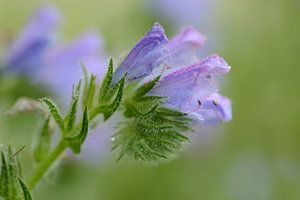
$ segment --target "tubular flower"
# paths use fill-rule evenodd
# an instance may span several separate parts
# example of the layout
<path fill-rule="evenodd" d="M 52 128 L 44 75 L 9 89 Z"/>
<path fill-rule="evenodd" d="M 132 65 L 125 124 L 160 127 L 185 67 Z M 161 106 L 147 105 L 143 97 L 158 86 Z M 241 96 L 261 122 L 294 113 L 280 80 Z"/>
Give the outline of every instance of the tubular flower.
<path fill-rule="evenodd" d="M 159 67 L 166 58 L 168 54 L 165 46 L 168 42 L 168 40 L 161 25 L 159 23 L 155 23 L 150 30 L 136 45 L 130 52 L 117 69 L 114 74 L 112 81 L 113 84 L 120 80 L 127 72 L 127 81 L 130 81 L 139 79 L 149 75 L 155 67 Z"/>
<path fill-rule="evenodd" d="M 106 59 L 100 58 L 99 53 L 101 49 L 101 41 L 98 34 L 92 33 L 86 33 L 76 40 L 68 44 L 65 44 L 56 48 L 51 49 L 45 56 L 43 63 L 43 68 L 40 72 L 36 78 L 38 82 L 44 82 L 56 91 L 69 94 L 72 90 L 72 84 L 76 83 L 80 79 L 82 75 L 82 69 L 80 65 L 81 61 L 86 66 L 89 72 L 95 74 L 100 79 L 102 78 L 105 72 L 106 68 Z M 65 86 L 62 88 L 61 86 Z"/>
<path fill-rule="evenodd" d="M 197 55 L 197 50 L 202 47 L 203 47 L 206 40 L 206 37 L 199 32 L 193 27 L 188 27 L 184 29 L 180 32 L 180 33 L 174 36 L 170 41 L 167 46 L 169 50 L 170 55 L 167 64 L 173 67 L 181 67 L 186 65 L 190 65 L 194 63 L 198 60 Z"/>
<path fill-rule="evenodd" d="M 228 98 L 224 97 L 217 93 L 214 93 L 206 99 L 205 100 L 202 105 L 199 105 L 199 108 L 191 112 L 190 113 L 191 116 L 196 118 L 200 120 L 202 122 L 206 124 L 215 124 L 221 122 L 226 122 L 231 120 L 232 118 L 232 111 L 231 102 Z"/>
<path fill-rule="evenodd" d="M 230 67 L 223 58 L 215 54 L 195 64 L 176 71 L 162 78 L 154 88 L 150 91 L 149 95 L 162 96 L 166 97 L 166 106 L 177 109 L 204 123 L 211 123 L 221 121 L 228 121 L 231 117 L 231 106 L 229 100 L 221 97 L 220 95 L 216 94 L 218 90 L 215 77 L 221 75 L 230 71 Z"/>

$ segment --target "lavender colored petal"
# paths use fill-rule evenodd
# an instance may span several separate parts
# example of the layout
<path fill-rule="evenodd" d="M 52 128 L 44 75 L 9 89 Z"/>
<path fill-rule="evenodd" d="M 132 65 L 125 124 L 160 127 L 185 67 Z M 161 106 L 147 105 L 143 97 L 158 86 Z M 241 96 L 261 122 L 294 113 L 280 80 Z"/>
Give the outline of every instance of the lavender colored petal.
<path fill-rule="evenodd" d="M 48 48 L 54 38 L 54 32 L 55 32 L 60 20 L 60 16 L 58 12 L 55 8 L 51 7 L 41 7 L 40 9 L 36 10 L 28 22 L 19 36 L 12 45 L 7 57 L 6 66 L 8 71 L 20 73 L 32 73 L 38 67 L 42 64 L 42 58 L 45 52 Z"/>
<path fill-rule="evenodd" d="M 187 111 L 189 112 L 187 113 L 196 118 L 196 119 L 204 124 L 216 124 L 222 122 L 230 121 L 232 118 L 232 112 L 231 101 L 227 98 L 222 96 L 217 93 L 213 93 L 210 97 L 205 100 L 201 106 L 196 110 L 192 111 Z"/>
<path fill-rule="evenodd" d="M 50 51 L 46 56 L 44 62 L 43 70 L 41 70 L 38 77 L 36 77 L 38 82 L 43 82 L 50 86 L 54 90 L 63 94 L 70 94 L 72 89 L 72 85 L 76 83 L 82 76 L 82 72 L 81 63 L 82 61 L 86 66 L 88 71 L 95 74 L 100 78 L 102 78 L 105 72 L 106 60 L 103 55 L 101 58 L 100 53 L 102 48 L 101 40 L 98 34 L 94 33 L 88 33 L 73 42 L 69 44 L 58 47 Z"/>
<path fill-rule="evenodd" d="M 188 24 L 192 24 L 203 27 L 203 26 L 207 26 L 208 22 L 212 21 L 213 15 L 218 2 L 219 1 L 213 0 L 145 0 L 147 8 L 151 10 L 154 16 L 158 16 L 169 22 L 173 25 L 180 26 Z"/>
<path fill-rule="evenodd" d="M 217 85 L 214 76 L 229 72 L 230 68 L 223 58 L 215 54 L 195 64 L 176 71 L 164 77 L 157 85 L 149 94 L 151 95 L 166 96 L 166 105 L 179 109 L 185 112 L 194 110 L 198 109 L 199 105 L 207 98 L 214 93 L 217 92 Z"/>
<path fill-rule="evenodd" d="M 190 65 L 198 60 L 197 55 L 197 50 L 201 48 L 204 44 L 206 40 L 205 36 L 203 35 L 194 28 L 192 27 L 188 27 L 184 29 L 181 32 L 171 39 L 167 46 L 170 52 L 170 57 L 166 64 L 170 65 L 172 67 L 179 67 L 183 66 Z"/>
<path fill-rule="evenodd" d="M 112 82 L 115 83 L 122 78 L 127 71 L 127 80 L 130 81 L 137 79 L 142 78 L 150 74 L 154 68 L 158 66 L 163 62 L 167 55 L 167 50 L 164 45 L 167 44 L 168 40 L 161 25 L 159 23 L 155 23 L 150 30 L 141 40 L 130 52 L 121 64 L 114 73 Z"/>

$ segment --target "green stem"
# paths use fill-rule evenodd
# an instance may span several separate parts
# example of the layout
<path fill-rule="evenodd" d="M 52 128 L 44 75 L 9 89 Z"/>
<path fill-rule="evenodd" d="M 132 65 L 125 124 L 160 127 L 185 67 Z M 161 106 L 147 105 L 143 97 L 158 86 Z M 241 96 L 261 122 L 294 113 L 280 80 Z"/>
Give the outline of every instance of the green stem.
<path fill-rule="evenodd" d="M 61 139 L 57 145 L 53 150 L 37 167 L 34 172 L 29 179 L 28 184 L 29 189 L 33 189 L 43 176 L 54 162 L 62 153 L 66 148 L 67 146 L 66 141 L 63 139 Z"/>
<path fill-rule="evenodd" d="M 51 153 L 42 161 L 39 164 L 33 173 L 30 177 L 28 183 L 28 188 L 32 190 L 41 179 L 51 166 L 57 159 L 68 146 L 67 142 L 63 137 L 58 143 Z M 99 108 L 95 109 L 90 113 L 89 118 L 91 120 L 95 118 L 99 113 Z M 80 124 L 79 124 L 78 127 L 82 125 Z"/>

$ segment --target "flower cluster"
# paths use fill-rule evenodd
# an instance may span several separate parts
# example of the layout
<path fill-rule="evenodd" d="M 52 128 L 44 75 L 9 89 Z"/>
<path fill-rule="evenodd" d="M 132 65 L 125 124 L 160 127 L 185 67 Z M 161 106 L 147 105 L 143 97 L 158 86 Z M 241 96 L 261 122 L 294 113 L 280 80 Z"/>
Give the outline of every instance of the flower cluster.
<path fill-rule="evenodd" d="M 119 80 L 126 72 L 128 81 L 138 80 L 151 74 L 152 70 L 164 63 L 167 72 L 171 68 L 178 69 L 163 77 L 149 93 L 149 95 L 160 96 L 166 97 L 165 102 L 165 106 L 178 110 L 188 115 L 205 124 L 213 124 L 218 122 L 231 120 L 231 104 L 229 99 L 218 94 L 217 84 L 215 78 L 230 71 L 230 67 L 223 58 L 215 54 L 201 60 L 197 59 L 197 50 L 203 46 L 206 38 L 194 28 L 190 27 L 185 29 L 169 41 L 168 40 L 161 25 L 156 22 L 151 29 L 131 51 L 114 74 L 114 79 Z"/>
<path fill-rule="evenodd" d="M 137 160 L 157 160 L 161 158 L 168 158 L 177 150 L 183 148 L 183 143 L 189 140 L 181 133 L 190 130 L 190 120 L 200 122 L 200 124 L 214 124 L 225 121 L 231 120 L 231 104 L 230 100 L 218 94 L 218 89 L 216 81 L 216 77 L 230 71 L 230 68 L 223 58 L 215 54 L 201 60 L 197 59 L 197 50 L 203 46 L 206 38 L 194 28 L 190 27 L 183 30 L 177 35 L 169 41 L 165 35 L 164 30 L 160 24 L 155 23 L 148 33 L 144 36 L 130 52 L 113 75 L 113 83 L 122 77 L 127 76 L 126 80 L 128 85 L 142 85 L 137 89 L 129 92 L 123 101 L 125 109 L 124 115 L 126 119 L 119 127 L 119 131 L 113 136 L 113 149 L 119 149 L 120 153 L 120 160 L 125 154 Z M 161 67 L 164 75 L 159 75 L 154 79 L 145 83 L 144 79 L 155 76 L 154 69 Z"/>

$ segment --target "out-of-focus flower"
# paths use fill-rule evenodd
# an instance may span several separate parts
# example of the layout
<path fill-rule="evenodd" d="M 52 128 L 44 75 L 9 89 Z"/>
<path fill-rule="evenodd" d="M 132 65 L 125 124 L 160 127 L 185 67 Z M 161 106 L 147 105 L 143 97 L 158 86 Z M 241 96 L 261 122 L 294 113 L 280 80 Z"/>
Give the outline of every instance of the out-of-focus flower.
<path fill-rule="evenodd" d="M 29 77 L 29 78 L 38 83 L 44 84 L 50 87 L 54 91 L 64 95 L 70 95 L 72 89 L 72 85 L 76 83 L 79 79 L 81 77 L 82 71 L 80 64 L 81 62 L 85 64 L 89 72 L 93 72 L 101 78 L 105 70 L 105 55 L 100 55 L 102 48 L 102 41 L 98 34 L 94 33 L 86 34 L 79 38 L 68 44 L 61 44 L 55 36 L 56 31 L 61 18 L 59 13 L 54 7 L 40 7 L 33 15 L 21 33 L 12 45 L 11 49 L 7 55 L 6 70 L 10 72 Z"/>
<path fill-rule="evenodd" d="M 217 94 L 217 86 L 215 76 L 221 75 L 230 71 L 230 67 L 223 58 L 215 54 L 195 64 L 176 71 L 162 78 L 156 86 L 155 88 L 150 91 L 149 95 L 164 96 L 166 97 L 166 106 L 172 107 L 190 115 L 203 123 L 208 123 L 206 124 L 215 123 L 221 121 L 227 121 L 231 119 L 231 105 L 229 100 Z"/>
<path fill-rule="evenodd" d="M 211 14 L 216 3 L 216 0 L 145 0 L 148 9 L 149 7 L 154 16 L 157 16 L 178 27 L 184 25 L 188 24 L 192 24 L 203 27 L 203 26 L 207 26 L 208 22 L 212 20 L 212 14 Z"/>
<path fill-rule="evenodd" d="M 158 67 L 166 58 L 167 54 L 167 50 L 165 46 L 168 42 L 168 40 L 161 25 L 159 23 L 155 23 L 152 27 L 150 31 L 142 38 L 130 52 L 115 72 L 113 78 L 112 83 L 115 83 L 122 78 L 127 71 L 127 80 L 130 81 L 142 78 L 148 75 L 152 72 L 153 68 Z"/>
<path fill-rule="evenodd" d="M 57 10 L 52 7 L 44 7 L 35 11 L 29 21 L 23 29 L 19 36 L 15 40 L 12 45 L 7 57 L 6 65 L 7 71 L 13 72 L 29 74 L 36 70 L 36 68 L 40 67 L 42 63 L 44 54 L 48 49 L 53 42 L 56 29 L 57 29 L 60 20 L 60 16 Z"/>
<path fill-rule="evenodd" d="M 70 94 L 72 89 L 72 84 L 76 83 L 80 78 L 82 74 L 81 61 L 87 68 L 89 73 L 97 74 L 97 78 L 101 79 L 105 73 L 106 68 L 105 67 L 107 61 L 104 57 L 104 55 L 99 55 L 102 46 L 101 41 L 98 34 L 90 32 L 83 35 L 79 38 L 71 43 L 62 45 L 52 49 L 48 51 L 43 60 L 42 71 L 41 69 L 36 79 L 37 81 L 45 83 L 49 86 L 56 91 L 63 93 Z"/>

